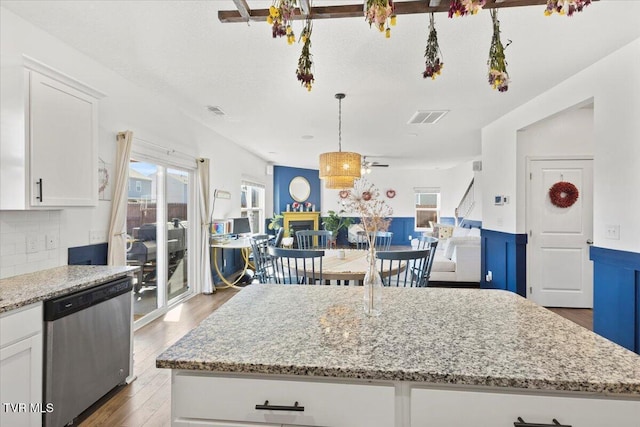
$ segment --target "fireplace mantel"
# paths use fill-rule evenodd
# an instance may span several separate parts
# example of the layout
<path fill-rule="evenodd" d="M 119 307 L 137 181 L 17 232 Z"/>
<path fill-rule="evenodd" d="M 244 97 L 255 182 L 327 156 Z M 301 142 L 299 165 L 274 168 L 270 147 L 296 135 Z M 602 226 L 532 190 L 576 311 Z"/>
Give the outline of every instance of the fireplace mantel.
<path fill-rule="evenodd" d="M 284 216 L 283 223 L 284 228 L 286 237 L 290 237 L 288 231 L 291 228 L 290 225 L 291 222 L 302 221 L 313 221 L 313 230 L 319 230 L 320 220 L 320 212 L 283 212 L 282 215 Z"/>

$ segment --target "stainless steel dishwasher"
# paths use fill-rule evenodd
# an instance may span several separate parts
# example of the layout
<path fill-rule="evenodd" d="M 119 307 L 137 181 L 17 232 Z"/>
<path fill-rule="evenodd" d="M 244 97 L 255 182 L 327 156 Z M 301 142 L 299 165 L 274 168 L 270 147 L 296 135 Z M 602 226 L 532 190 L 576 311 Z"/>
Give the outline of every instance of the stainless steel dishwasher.
<path fill-rule="evenodd" d="M 66 425 L 115 387 L 123 383 L 129 374 L 131 345 L 130 336 L 131 332 L 132 286 L 130 278 L 124 278 L 94 286 L 82 291 L 46 301 L 44 305 L 45 337 L 44 372 L 44 401 L 53 404 L 53 411 L 44 415 L 44 425 L 48 427 L 60 427 Z"/>

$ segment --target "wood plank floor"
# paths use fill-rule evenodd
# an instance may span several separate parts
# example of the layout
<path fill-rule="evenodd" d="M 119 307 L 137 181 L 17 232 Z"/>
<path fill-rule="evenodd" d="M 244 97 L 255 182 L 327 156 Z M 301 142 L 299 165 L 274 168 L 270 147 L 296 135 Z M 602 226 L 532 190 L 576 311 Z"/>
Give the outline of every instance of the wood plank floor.
<path fill-rule="evenodd" d="M 566 308 L 547 308 L 557 314 L 570 320 L 586 328 L 586 329 L 593 330 L 593 309 Z"/>
<path fill-rule="evenodd" d="M 134 337 L 134 360 L 137 379 L 131 384 L 118 388 L 102 399 L 79 417 L 79 425 L 83 427 L 94 426 L 164 427 L 170 425 L 171 402 L 170 397 L 170 370 L 155 368 L 155 358 L 165 349 L 196 326 L 209 315 L 238 292 L 233 289 L 223 289 L 212 295 L 197 295 L 158 319 L 136 331 Z M 554 312 L 587 328 L 592 330 L 592 309 L 549 308 Z"/>
<path fill-rule="evenodd" d="M 130 384 L 114 390 L 82 414 L 79 418 L 79 426 L 103 426 L 158 427 L 170 425 L 170 370 L 155 368 L 156 356 L 187 333 L 214 311 L 237 293 L 235 289 L 223 289 L 211 295 L 198 295 L 179 305 L 164 316 L 137 330 L 134 335 L 134 362 L 137 379 Z"/>

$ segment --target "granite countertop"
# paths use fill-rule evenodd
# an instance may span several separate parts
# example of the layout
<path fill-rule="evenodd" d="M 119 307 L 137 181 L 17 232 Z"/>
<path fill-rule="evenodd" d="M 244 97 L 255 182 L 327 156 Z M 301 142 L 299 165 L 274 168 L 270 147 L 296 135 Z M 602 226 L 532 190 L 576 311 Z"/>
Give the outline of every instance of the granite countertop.
<path fill-rule="evenodd" d="M 8 278 L 0 279 L 0 313 L 16 309 L 27 305 L 91 287 L 93 285 L 120 277 L 136 270 L 140 267 L 124 267 L 74 265 L 72 266 L 63 266 Z"/>
<path fill-rule="evenodd" d="M 513 293 L 498 290 L 419 288 L 383 288 L 383 314 L 377 318 L 364 317 L 362 307 L 362 287 L 262 285 L 247 286 L 194 329 L 157 357 L 156 366 L 162 368 L 238 373 L 312 376 L 474 385 L 541 390 L 557 390 L 640 396 L 640 356 Z"/>

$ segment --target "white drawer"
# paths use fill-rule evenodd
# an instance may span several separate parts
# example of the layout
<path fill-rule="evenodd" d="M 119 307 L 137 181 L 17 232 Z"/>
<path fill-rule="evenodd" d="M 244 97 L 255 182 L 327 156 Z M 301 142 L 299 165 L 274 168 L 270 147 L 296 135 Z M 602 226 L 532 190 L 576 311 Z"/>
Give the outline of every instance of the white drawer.
<path fill-rule="evenodd" d="M 179 421 L 193 419 L 234 421 L 309 426 L 352 427 L 388 427 L 394 425 L 395 390 L 392 385 L 348 384 L 336 383 L 244 378 L 225 378 L 179 372 L 174 374 L 172 389 L 173 421 Z M 295 402 L 304 407 L 304 411 L 274 410 L 264 410 L 256 409 L 256 405 L 263 405 L 267 400 L 269 405 L 292 406 Z"/>
<path fill-rule="evenodd" d="M 0 347 L 13 343 L 30 336 L 42 332 L 43 324 L 43 318 L 42 303 L 39 302 L 19 309 L 4 313 L 0 317 Z"/>
<path fill-rule="evenodd" d="M 556 419 L 562 424 L 577 427 L 628 426 L 640 427 L 640 397 L 636 400 L 609 400 L 586 397 L 567 397 L 551 395 L 538 396 L 534 395 L 467 391 L 457 391 L 425 389 L 411 389 L 411 427 L 418 427 L 466 427 L 470 426 L 481 427 L 510 427 L 521 417 L 526 423 L 536 423 L 553 425 L 552 420 Z"/>

